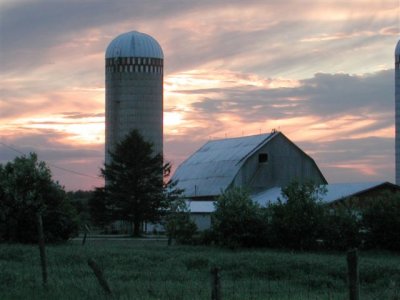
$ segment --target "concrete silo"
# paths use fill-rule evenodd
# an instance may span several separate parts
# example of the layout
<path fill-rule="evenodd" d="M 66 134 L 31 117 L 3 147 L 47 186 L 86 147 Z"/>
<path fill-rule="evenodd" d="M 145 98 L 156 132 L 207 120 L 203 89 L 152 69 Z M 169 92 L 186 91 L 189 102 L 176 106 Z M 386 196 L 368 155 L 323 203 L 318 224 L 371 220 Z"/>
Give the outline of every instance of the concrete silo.
<path fill-rule="evenodd" d="M 400 186 L 400 40 L 399 40 L 396 47 L 395 52 L 395 158 L 395 162 L 396 184 Z"/>
<path fill-rule="evenodd" d="M 153 143 L 154 152 L 162 154 L 163 148 L 163 52 L 157 41 L 149 35 L 135 31 L 120 35 L 111 41 L 106 51 L 105 62 L 106 94 L 106 137 L 105 141 L 106 163 L 110 162 L 109 151 L 133 129 L 138 129 L 145 139 Z"/>

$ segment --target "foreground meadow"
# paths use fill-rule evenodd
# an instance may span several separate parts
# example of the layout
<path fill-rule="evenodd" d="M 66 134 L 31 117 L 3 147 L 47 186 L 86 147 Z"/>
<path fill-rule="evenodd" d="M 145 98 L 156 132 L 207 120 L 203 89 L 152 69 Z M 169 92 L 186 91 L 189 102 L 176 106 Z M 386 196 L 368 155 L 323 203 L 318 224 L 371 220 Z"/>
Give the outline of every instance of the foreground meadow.
<path fill-rule="evenodd" d="M 294 253 L 287 251 L 263 250 L 246 250 L 234 251 L 212 247 L 192 246 L 167 246 L 165 241 L 121 240 L 89 240 L 84 247 L 79 241 L 47 247 L 49 280 L 47 290 L 42 288 L 39 254 L 36 246 L 0 244 L 0 299 L 110 299 L 105 296 L 87 263 L 88 258 L 94 259 L 102 269 L 113 293 L 111 299 L 190 299 L 211 299 L 210 276 L 211 267 L 216 266 L 221 267 L 222 299 L 347 299 L 347 273 L 345 253 Z M 399 299 L 400 269 L 400 256 L 388 253 L 360 252 L 361 299 Z"/>

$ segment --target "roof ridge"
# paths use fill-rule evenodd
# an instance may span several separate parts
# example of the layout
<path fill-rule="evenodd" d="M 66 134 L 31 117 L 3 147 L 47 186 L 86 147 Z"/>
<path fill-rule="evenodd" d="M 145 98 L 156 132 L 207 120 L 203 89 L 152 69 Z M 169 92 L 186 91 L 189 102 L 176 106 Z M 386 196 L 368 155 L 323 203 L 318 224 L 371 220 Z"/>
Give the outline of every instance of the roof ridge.
<path fill-rule="evenodd" d="M 246 161 L 248 157 L 252 155 L 254 152 L 258 151 L 261 147 L 265 145 L 266 142 L 270 142 L 269 141 L 280 133 L 279 131 L 274 131 L 276 132 L 272 132 L 255 147 L 239 160 L 236 165 L 244 163 L 244 161 Z"/>
<path fill-rule="evenodd" d="M 205 145 L 208 143 L 212 142 L 216 142 L 229 140 L 240 139 L 244 139 L 253 138 L 259 136 L 264 136 L 262 135 L 269 136 L 273 133 L 263 133 L 261 134 L 257 134 L 244 136 L 232 137 L 221 138 L 213 139 L 208 140 Z"/>

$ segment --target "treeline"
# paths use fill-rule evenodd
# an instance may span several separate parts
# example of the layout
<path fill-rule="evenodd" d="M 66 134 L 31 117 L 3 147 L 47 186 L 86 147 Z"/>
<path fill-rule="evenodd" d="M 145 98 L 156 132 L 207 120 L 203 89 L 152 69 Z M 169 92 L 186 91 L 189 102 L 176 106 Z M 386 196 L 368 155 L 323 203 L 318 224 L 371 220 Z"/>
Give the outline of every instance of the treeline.
<path fill-rule="evenodd" d="M 302 184 L 294 182 L 283 189 L 281 199 L 276 203 L 263 207 L 252 201 L 248 193 L 242 189 L 230 189 L 223 193 L 215 203 L 211 229 L 197 234 L 181 190 L 177 188 L 177 183 L 169 180 L 170 163 L 163 164 L 162 156 L 152 154 L 152 145 L 144 140 L 137 131 L 132 131 L 125 139 L 116 145 L 115 153 L 111 153 L 113 161 L 101 170 L 102 175 L 108 183 L 106 188 L 98 188 L 91 192 L 72 192 L 66 193 L 60 184 L 52 179 L 50 169 L 33 154 L 18 157 L 4 165 L 0 165 L 0 241 L 19 242 L 36 242 L 38 236 L 36 228 L 36 214 L 42 215 L 46 241 L 51 242 L 65 241 L 77 234 L 79 229 L 90 223 L 102 227 L 120 220 L 133 224 L 133 235 L 140 235 L 142 222 L 150 222 L 162 224 L 169 241 L 175 240 L 180 243 L 189 243 L 214 244 L 232 248 L 247 247 L 266 247 L 308 250 L 324 249 L 335 250 L 343 250 L 354 247 L 372 249 L 400 250 L 400 193 L 386 193 L 358 202 L 341 201 L 333 206 L 320 201 L 325 192 L 324 187 L 311 183 Z"/>
<path fill-rule="evenodd" d="M 212 216 L 212 228 L 201 235 L 199 243 L 211 243 L 232 248 L 245 247 L 268 247 L 298 250 L 344 250 L 355 247 L 367 249 L 384 249 L 396 251 L 400 250 L 400 193 L 385 193 L 364 201 L 358 205 L 350 204 L 358 202 L 343 201 L 332 206 L 322 202 L 320 197 L 326 192 L 324 188 L 312 183 L 301 184 L 295 181 L 282 190 L 282 198 L 276 203 L 263 207 L 252 201 L 248 193 L 242 189 L 231 189 L 222 194 L 214 205 L 216 209 Z"/>

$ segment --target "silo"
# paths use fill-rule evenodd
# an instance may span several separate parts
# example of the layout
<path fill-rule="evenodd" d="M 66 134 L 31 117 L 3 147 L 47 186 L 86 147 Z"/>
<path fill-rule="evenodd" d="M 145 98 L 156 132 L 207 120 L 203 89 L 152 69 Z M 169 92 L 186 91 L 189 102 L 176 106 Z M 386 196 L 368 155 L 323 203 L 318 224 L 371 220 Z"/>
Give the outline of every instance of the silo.
<path fill-rule="evenodd" d="M 138 129 L 145 139 L 153 143 L 154 152 L 162 154 L 163 148 L 163 52 L 157 41 L 149 35 L 135 31 L 120 35 L 111 41 L 106 51 L 105 60 L 106 95 L 106 138 L 105 143 L 106 163 L 110 162 L 109 151 L 113 150 L 114 145 L 123 139 L 132 129 Z"/>
<path fill-rule="evenodd" d="M 398 185 L 400 185 L 400 40 L 399 40 L 396 47 L 395 52 L 395 163 L 396 183 Z"/>

